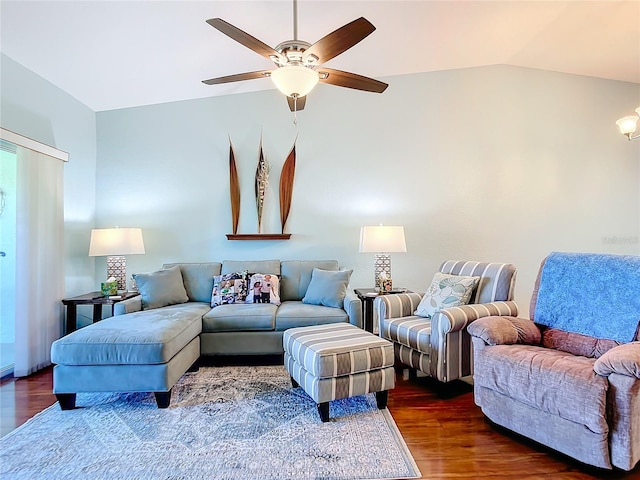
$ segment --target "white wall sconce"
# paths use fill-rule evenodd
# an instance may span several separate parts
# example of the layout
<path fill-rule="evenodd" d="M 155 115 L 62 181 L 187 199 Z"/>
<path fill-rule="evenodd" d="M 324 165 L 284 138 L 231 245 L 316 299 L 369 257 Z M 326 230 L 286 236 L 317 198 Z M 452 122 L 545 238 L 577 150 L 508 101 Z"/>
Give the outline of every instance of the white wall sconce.
<path fill-rule="evenodd" d="M 634 135 L 637 129 L 638 121 L 640 117 L 640 106 L 635 110 L 636 114 L 635 116 L 627 116 L 620 119 L 616 121 L 621 133 L 626 136 L 630 140 L 640 138 L 640 133 Z"/>

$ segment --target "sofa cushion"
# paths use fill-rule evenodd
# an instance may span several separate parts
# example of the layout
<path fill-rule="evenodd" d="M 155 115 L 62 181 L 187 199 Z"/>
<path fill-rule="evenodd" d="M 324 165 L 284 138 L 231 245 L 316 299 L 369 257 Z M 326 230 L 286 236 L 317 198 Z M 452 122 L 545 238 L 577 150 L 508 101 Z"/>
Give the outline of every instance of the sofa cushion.
<path fill-rule="evenodd" d="M 202 317 L 202 329 L 204 333 L 208 333 L 226 331 L 272 331 L 275 327 L 275 317 L 278 306 L 271 304 L 233 304 L 221 305 L 212 309 Z"/>
<path fill-rule="evenodd" d="M 303 303 L 326 306 L 336 308 L 342 308 L 347 290 L 352 270 L 330 271 L 314 268 L 312 272 L 312 276 L 306 293 L 302 300 Z"/>
<path fill-rule="evenodd" d="M 226 274 L 241 271 L 246 271 L 250 273 L 266 273 L 274 275 L 281 275 L 281 262 L 278 260 L 245 261 L 225 260 L 222 265 L 221 274 Z"/>
<path fill-rule="evenodd" d="M 431 320 L 418 316 L 407 316 L 407 317 L 384 319 L 382 321 L 381 330 L 384 334 L 383 337 L 426 354 L 430 353 L 431 324 Z"/>
<path fill-rule="evenodd" d="M 596 360 L 538 346 L 524 345 L 498 345 L 478 351 L 474 365 L 474 384 L 493 390 L 527 405 L 545 412 L 585 426 L 595 433 L 606 433 L 608 429 L 606 418 L 606 399 L 608 384 L 606 378 L 597 375 L 592 368 Z"/>
<path fill-rule="evenodd" d="M 222 263 L 217 262 L 209 262 L 205 263 L 177 263 L 163 264 L 164 269 L 175 266 L 179 267 L 182 274 L 184 287 L 190 302 L 210 302 L 214 276 L 220 275 Z"/>
<path fill-rule="evenodd" d="M 542 336 L 542 344 L 544 347 L 558 350 L 576 355 L 592 358 L 598 358 L 611 349 L 621 344 L 617 341 L 605 339 L 601 339 L 572 332 L 568 332 L 554 328 L 541 326 Z"/>
<path fill-rule="evenodd" d="M 442 309 L 460 306 L 468 303 L 475 288 L 477 287 L 480 277 L 474 276 L 460 276 L 436 272 L 421 301 L 414 313 L 420 316 L 429 318 Z"/>
<path fill-rule="evenodd" d="M 181 272 L 178 266 L 168 268 L 150 273 L 142 273 L 133 275 L 142 298 L 142 309 L 152 309 L 187 302 L 189 299 L 185 289 Z"/>
<path fill-rule="evenodd" d="M 282 303 L 276 312 L 275 323 L 275 329 L 278 331 L 283 331 L 289 328 L 314 325 L 344 322 L 349 323 L 349 318 L 347 314 L 344 310 L 330 307 L 306 304 L 300 301 L 288 301 Z"/>
<path fill-rule="evenodd" d="M 291 261 L 283 261 L 281 265 L 281 301 L 287 301 L 292 300 L 299 301 L 305 296 L 312 276 L 313 269 L 317 268 L 334 271 L 338 270 L 338 262 L 334 260 L 316 261 L 309 260 L 303 261 Z"/>
<path fill-rule="evenodd" d="M 166 363 L 202 332 L 202 315 L 211 309 L 208 304 L 198 303 L 186 303 L 152 310 L 135 312 L 127 315 L 111 317 L 78 330 L 54 342 L 51 351 L 52 362 L 56 364 L 73 365 L 141 365 Z"/>

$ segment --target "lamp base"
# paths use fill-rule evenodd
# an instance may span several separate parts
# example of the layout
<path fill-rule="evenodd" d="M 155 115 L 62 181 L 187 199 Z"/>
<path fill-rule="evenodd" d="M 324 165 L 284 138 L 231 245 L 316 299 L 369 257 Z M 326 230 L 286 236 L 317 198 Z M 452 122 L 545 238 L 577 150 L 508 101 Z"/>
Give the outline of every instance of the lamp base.
<path fill-rule="evenodd" d="M 375 272 L 374 283 L 375 287 L 379 289 L 380 285 L 380 276 L 383 272 L 386 273 L 387 281 L 387 288 L 379 290 L 383 291 L 387 289 L 391 291 L 391 259 L 390 255 L 386 254 L 375 254 L 374 261 L 374 274 Z"/>
<path fill-rule="evenodd" d="M 117 285 L 118 290 L 126 291 L 127 288 L 126 283 L 126 261 L 124 256 L 107 256 L 107 278 L 113 277 L 116 279 Z"/>

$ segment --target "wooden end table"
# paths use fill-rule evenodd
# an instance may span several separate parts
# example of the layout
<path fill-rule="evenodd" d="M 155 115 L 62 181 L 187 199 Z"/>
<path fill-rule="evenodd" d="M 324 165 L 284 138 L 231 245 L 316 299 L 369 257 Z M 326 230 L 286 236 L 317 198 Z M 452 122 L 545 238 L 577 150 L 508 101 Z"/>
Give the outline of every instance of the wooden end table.
<path fill-rule="evenodd" d="M 363 310 L 363 326 L 366 331 L 373 332 L 373 303 L 377 296 L 381 295 L 378 290 L 371 288 L 358 288 L 353 290 L 362 302 Z M 413 293 L 409 290 L 404 289 L 390 292 L 388 294 L 399 293 Z"/>
<path fill-rule="evenodd" d="M 124 292 L 114 298 L 114 296 L 108 297 L 102 296 L 101 291 L 96 291 L 74 297 L 63 299 L 62 302 L 66 307 L 67 312 L 66 325 L 66 335 L 77 329 L 77 305 L 93 305 L 93 323 L 102 320 L 102 309 L 103 305 L 110 305 L 113 316 L 113 305 L 117 303 L 139 295 L 139 292 Z"/>

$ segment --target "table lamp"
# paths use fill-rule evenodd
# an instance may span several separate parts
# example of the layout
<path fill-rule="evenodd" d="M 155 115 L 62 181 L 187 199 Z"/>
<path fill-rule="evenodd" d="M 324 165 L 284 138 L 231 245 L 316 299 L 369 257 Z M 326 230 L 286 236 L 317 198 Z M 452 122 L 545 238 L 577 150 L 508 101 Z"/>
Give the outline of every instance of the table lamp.
<path fill-rule="evenodd" d="M 374 268 L 374 285 L 378 285 L 381 276 L 386 276 L 389 280 L 389 291 L 391 288 L 391 258 L 389 253 L 406 252 L 406 246 L 403 226 L 365 226 L 361 227 L 359 252 L 364 253 L 375 253 Z"/>
<path fill-rule="evenodd" d="M 126 264 L 125 255 L 138 254 L 144 254 L 145 250 L 141 228 L 106 228 L 104 229 L 92 229 L 89 250 L 89 256 L 107 256 L 107 278 L 114 277 L 117 282 L 117 286 L 118 290 L 126 291 L 127 287 L 126 278 Z"/>

